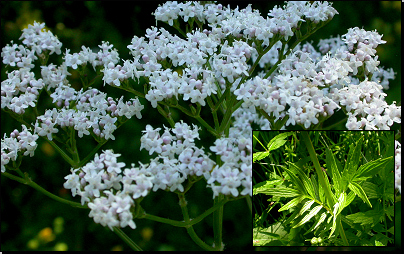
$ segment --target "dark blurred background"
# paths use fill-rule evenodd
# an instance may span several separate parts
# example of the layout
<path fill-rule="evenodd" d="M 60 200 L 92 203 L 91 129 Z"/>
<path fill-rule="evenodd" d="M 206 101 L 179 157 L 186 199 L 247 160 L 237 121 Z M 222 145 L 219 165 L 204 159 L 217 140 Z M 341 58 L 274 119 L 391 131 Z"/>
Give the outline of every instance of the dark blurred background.
<path fill-rule="evenodd" d="M 109 41 L 118 51 L 121 58 L 129 59 L 127 47 L 134 35 L 144 36 L 146 29 L 156 25 L 155 19 L 151 14 L 161 2 L 147 1 L 125 2 L 113 1 L 1 1 L 1 30 L 0 43 L 2 48 L 12 40 L 20 45 L 21 30 L 36 21 L 46 23 L 46 28 L 53 32 L 63 44 L 62 50 L 71 49 L 70 53 L 79 52 L 82 44 L 97 51 L 102 41 Z M 89 210 L 78 209 L 59 203 L 28 187 L 6 178 L 1 178 L 1 250 L 51 250 L 55 248 L 73 250 L 128 250 L 127 245 L 107 228 L 95 223 L 88 216 Z M 357 26 L 369 30 L 377 29 L 387 43 L 377 48 L 381 66 L 394 69 L 397 73 L 396 79 L 390 83 L 387 100 L 401 102 L 401 2 L 369 2 L 353 1 L 333 3 L 339 14 L 325 27 L 308 39 L 316 46 L 319 39 L 346 33 L 349 28 Z M 49 191 L 64 198 L 80 202 L 78 197 L 73 198 L 68 190 L 63 189 L 64 178 L 69 172 L 69 167 L 49 144 L 41 140 L 33 158 L 25 158 L 21 167 L 24 171 L 28 172 L 34 181 Z M 135 220 L 137 227 L 134 231 L 129 228 L 123 230 L 145 250 L 201 250 L 192 241 L 183 228 L 176 228 L 168 225 L 145 220 Z M 168 125 L 155 110 L 149 106 L 142 111 L 143 118 L 139 120 L 133 118 L 114 133 L 117 139 L 106 144 L 101 150 L 113 148 L 115 152 L 123 154 L 119 161 L 125 162 L 127 166 L 136 161 L 147 162 L 148 154 L 145 150 L 139 151 L 140 145 L 139 134 L 146 124 L 152 124 L 154 128 Z M 251 215 L 244 199 L 224 205 L 224 241 L 227 250 L 248 250 L 251 245 L 252 233 Z M 155 215 L 181 220 L 181 213 L 176 195 L 160 191 L 151 194 L 142 201 L 145 210 Z M 188 199 L 191 217 L 195 217 L 212 206 L 212 193 L 201 181 L 190 191 Z M 196 233 L 206 242 L 211 243 L 213 236 L 211 215 L 208 218 L 195 226 Z M 1 135 L 8 134 L 15 128 L 21 129 L 20 124 L 1 112 Z M 264 17 L 275 5 L 283 5 L 283 2 L 252 2 L 253 8 L 258 9 Z M 90 138 L 79 141 L 80 151 L 91 149 L 95 143 Z M 200 135 L 203 144 L 213 144 L 209 133 L 202 131 Z M 248 2 L 219 2 L 223 4 L 243 8 L 247 6 Z M 128 95 L 106 86 L 105 90 L 119 97 L 123 94 L 127 100 Z M 169 27 L 159 21 L 158 26 Z M 6 77 L 2 70 L 2 81 Z M 176 120 L 183 119 L 178 114 Z M 186 122 L 196 122 L 187 118 Z"/>

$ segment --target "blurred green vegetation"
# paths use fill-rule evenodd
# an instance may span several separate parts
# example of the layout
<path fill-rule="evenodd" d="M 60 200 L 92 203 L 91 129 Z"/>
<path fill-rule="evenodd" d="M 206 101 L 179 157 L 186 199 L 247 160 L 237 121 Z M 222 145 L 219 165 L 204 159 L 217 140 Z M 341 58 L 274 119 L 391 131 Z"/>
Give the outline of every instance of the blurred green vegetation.
<path fill-rule="evenodd" d="M 114 45 L 122 58 L 129 59 L 129 53 L 126 47 L 134 36 L 144 36 L 146 29 L 157 24 L 151 14 L 158 6 L 160 2 L 148 1 L 134 2 L 104 1 L 1 1 L 1 29 L 0 37 L 1 49 L 12 40 L 20 44 L 19 38 L 22 30 L 34 21 L 45 22 L 47 27 L 56 35 L 63 44 L 62 52 L 70 48 L 72 53 L 81 51 L 81 45 L 97 50 L 102 41 L 108 41 Z M 28 187 L 2 177 L 1 206 L 1 245 L 2 250 L 53 250 L 56 245 L 58 249 L 77 250 L 129 250 L 125 243 L 107 228 L 95 223 L 88 216 L 88 210 L 76 209 L 50 199 Z M 335 2 L 334 6 L 340 14 L 335 16 L 334 20 L 310 39 L 316 44 L 319 39 L 346 33 L 348 28 L 356 26 L 369 30 L 377 29 L 387 43 L 378 48 L 381 65 L 387 67 L 393 67 L 397 74 L 396 80 L 391 83 L 387 101 L 401 101 L 401 2 L 356 2 Z M 21 167 L 25 171 L 29 173 L 33 180 L 49 191 L 64 198 L 79 201 L 78 197 L 72 198 L 70 192 L 63 188 L 64 178 L 69 172 L 69 167 L 56 152 L 46 143 L 41 140 L 33 158 L 25 158 Z M 136 230 L 124 229 L 127 234 L 145 250 L 200 250 L 191 240 L 184 229 L 150 221 L 136 220 Z M 102 149 L 112 148 L 123 156 L 119 159 L 128 165 L 135 161 L 147 162 L 148 154 L 145 150 L 140 151 L 140 133 L 147 123 L 160 128 L 162 123 L 167 126 L 155 109 L 148 106 L 142 112 L 143 117 L 140 121 L 134 118 L 115 132 L 117 140 L 108 142 Z M 225 204 L 224 215 L 224 241 L 227 250 L 246 250 L 250 249 L 252 228 L 249 211 L 244 200 Z M 173 194 L 160 192 L 150 194 L 142 203 L 146 211 L 152 214 L 181 220 L 177 197 Z M 212 205 L 212 192 L 199 182 L 188 195 L 191 217 L 195 217 Z M 205 241 L 212 242 L 212 234 L 211 216 L 195 226 L 196 233 Z M 1 113 L 2 136 L 16 128 L 21 128 L 13 119 Z M 283 6 L 283 2 L 263 2 L 251 2 L 264 15 L 277 4 Z M 95 145 L 89 137 L 79 141 L 80 149 L 84 154 Z M 211 144 L 213 138 L 204 130 L 201 134 L 201 144 Z M 107 86 L 105 90 L 117 98 L 128 95 Z M 63 232 L 58 234 L 54 223 L 57 218 L 63 218 Z M 245 8 L 247 2 L 230 3 L 232 7 Z M 174 112 L 175 120 L 184 118 Z M 1 72 L 2 81 L 5 79 L 4 71 Z M 186 118 L 186 122 L 195 122 Z"/>

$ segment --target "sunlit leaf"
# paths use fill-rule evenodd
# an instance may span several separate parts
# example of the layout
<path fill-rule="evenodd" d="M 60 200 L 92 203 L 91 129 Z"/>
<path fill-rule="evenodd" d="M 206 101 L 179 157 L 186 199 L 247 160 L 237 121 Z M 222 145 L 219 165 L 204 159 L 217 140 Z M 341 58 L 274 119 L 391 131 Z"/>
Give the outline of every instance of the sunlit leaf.
<path fill-rule="evenodd" d="M 336 229 L 337 225 L 336 220 L 337 216 L 335 214 L 333 217 L 332 215 L 333 221 L 330 234 L 328 238 L 330 238 L 333 234 Z"/>
<path fill-rule="evenodd" d="M 344 168 L 343 176 L 349 181 L 350 181 L 352 175 L 354 175 L 358 167 L 361 150 L 362 146 L 363 136 L 357 141 L 356 145 L 352 145 L 350 148 L 348 155 L 347 161 Z"/>
<path fill-rule="evenodd" d="M 306 197 L 302 195 L 302 196 L 297 197 L 293 199 L 279 209 L 278 212 L 279 212 L 290 209 L 291 208 L 295 206 L 301 202 L 301 201 Z"/>
<path fill-rule="evenodd" d="M 256 190 L 256 194 L 259 193 L 280 197 L 293 197 L 301 195 L 302 194 L 298 191 L 294 189 L 283 187 L 278 186 L 278 187 L 266 189 L 258 190 Z"/>
<path fill-rule="evenodd" d="M 377 174 L 379 170 L 383 169 L 386 164 L 390 162 L 393 158 L 393 156 L 389 156 L 391 157 L 384 158 L 380 158 L 373 161 L 371 161 L 361 166 L 357 171 L 352 180 L 355 181 L 356 179 L 360 177 L 364 177 L 371 176 Z"/>
<path fill-rule="evenodd" d="M 304 217 L 298 224 L 293 227 L 294 228 L 298 227 L 306 223 L 307 222 L 315 215 L 321 210 L 322 206 L 323 205 L 319 205 L 315 207 L 306 215 Z"/>
<path fill-rule="evenodd" d="M 253 195 L 256 195 L 257 193 L 257 191 L 265 190 L 271 188 L 276 184 L 282 182 L 282 180 L 268 180 L 259 183 L 253 186 Z"/>
<path fill-rule="evenodd" d="M 257 152 L 253 153 L 253 162 L 261 160 L 267 157 L 268 155 L 269 157 L 269 152 L 267 151 L 263 151 L 265 152 Z"/>
<path fill-rule="evenodd" d="M 315 229 L 326 219 L 327 215 L 326 211 L 325 213 L 324 211 L 320 217 L 319 221 L 317 223 L 314 228 Z"/>
<path fill-rule="evenodd" d="M 284 139 L 286 138 L 286 137 L 291 135 L 294 133 L 290 132 L 285 132 L 287 133 L 283 133 L 279 134 L 272 139 L 271 140 L 268 144 L 267 147 L 268 147 L 268 151 L 271 151 L 276 149 L 280 147 L 286 143 L 288 141 Z"/>
<path fill-rule="evenodd" d="M 355 192 L 351 191 L 350 191 L 346 198 L 346 199 L 344 207 L 348 206 L 354 199 L 356 195 Z"/>
<path fill-rule="evenodd" d="M 331 151 L 331 150 L 327 148 L 326 153 L 326 157 L 327 169 L 332 177 L 332 179 L 336 193 L 337 197 L 341 192 L 345 191 L 346 180 L 341 181 L 341 176 L 337 165 L 335 156 Z"/>
<path fill-rule="evenodd" d="M 363 189 L 359 184 L 355 182 L 352 182 L 348 184 L 349 189 L 350 189 L 357 195 L 366 203 L 371 207 L 373 207 L 372 206 Z"/>
<path fill-rule="evenodd" d="M 306 202 L 303 206 L 300 212 L 299 211 L 299 215 L 303 214 L 304 212 L 308 210 L 315 201 L 314 200 L 310 200 Z"/>

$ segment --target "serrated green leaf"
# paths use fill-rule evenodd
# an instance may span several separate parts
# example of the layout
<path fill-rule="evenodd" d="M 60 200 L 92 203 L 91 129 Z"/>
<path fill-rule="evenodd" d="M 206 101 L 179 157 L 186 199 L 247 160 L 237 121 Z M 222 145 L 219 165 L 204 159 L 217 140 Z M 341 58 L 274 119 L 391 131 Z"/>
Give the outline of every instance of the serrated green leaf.
<path fill-rule="evenodd" d="M 347 195 L 345 203 L 344 208 L 348 206 L 354 199 L 356 195 L 352 190 L 351 193 L 350 191 L 348 195 Z"/>
<path fill-rule="evenodd" d="M 253 153 L 253 162 L 261 160 L 267 157 L 268 155 L 269 157 L 269 151 L 265 151 L 263 152 L 257 152 Z"/>
<path fill-rule="evenodd" d="M 310 180 L 304 172 L 303 170 L 302 170 L 294 164 L 289 162 L 287 164 L 297 172 L 303 184 L 303 186 L 308 195 L 314 199 L 316 199 L 316 195 L 314 191 L 314 188 L 311 181 Z"/>
<path fill-rule="evenodd" d="M 299 209 L 295 209 L 297 210 L 293 212 L 292 215 L 291 214 L 285 222 L 284 220 L 284 223 L 285 225 L 290 223 L 291 222 L 297 217 L 299 213 Z"/>
<path fill-rule="evenodd" d="M 298 224 L 293 227 L 294 228 L 298 227 L 306 223 L 307 222 L 315 215 L 321 210 L 322 206 L 323 205 L 319 205 L 315 207 L 306 215 L 304 217 Z"/>
<path fill-rule="evenodd" d="M 332 177 L 332 179 L 334 186 L 337 197 L 338 196 L 345 190 L 344 187 L 345 189 L 346 180 L 341 181 L 341 176 L 337 165 L 335 156 L 331 151 L 329 148 L 327 148 L 326 153 L 326 157 L 327 169 Z"/>
<path fill-rule="evenodd" d="M 367 181 L 368 182 L 364 182 L 362 186 L 363 189 L 367 195 L 369 199 L 374 199 L 378 198 L 379 194 L 379 189 L 377 185 L 371 182 Z"/>
<path fill-rule="evenodd" d="M 326 186 L 326 187 L 331 195 L 331 198 L 334 200 L 328 200 L 327 198 L 327 203 L 325 203 L 329 205 L 328 206 L 332 207 L 335 202 L 336 202 L 336 198 L 334 194 L 331 190 L 331 186 L 329 182 L 329 180 L 325 172 L 323 171 L 320 172 L 323 173 L 324 178 Z M 321 185 L 320 187 L 322 187 Z"/>
<path fill-rule="evenodd" d="M 303 214 L 304 212 L 308 210 L 315 201 L 314 200 L 310 200 L 306 202 L 303 206 L 300 212 L 299 211 L 299 215 Z"/>
<path fill-rule="evenodd" d="M 277 135 L 268 143 L 267 148 L 268 146 L 268 151 L 271 151 L 276 149 L 283 145 L 288 141 L 284 139 L 286 138 L 286 137 L 291 135 L 294 133 L 290 132 L 285 132 L 287 133 L 282 133 Z"/>
<path fill-rule="evenodd" d="M 351 146 L 349 151 L 347 161 L 345 165 L 343 175 L 345 179 L 349 182 L 350 182 L 351 178 L 355 173 L 356 172 L 358 167 L 361 150 L 362 147 L 363 135 L 358 141 L 356 144 Z"/>
<path fill-rule="evenodd" d="M 327 215 L 326 211 L 325 213 L 324 211 L 320 217 L 319 221 L 317 223 L 314 228 L 314 230 L 326 219 Z"/>
<path fill-rule="evenodd" d="M 337 223 L 336 225 L 336 220 L 337 216 L 332 216 L 333 218 L 333 224 L 332 225 L 330 234 L 328 238 L 330 238 L 336 229 Z"/>
<path fill-rule="evenodd" d="M 371 207 L 373 207 L 372 206 L 366 194 L 363 189 L 359 184 L 355 182 L 352 182 L 348 184 L 349 189 L 351 190 L 357 195 L 366 203 Z"/>
<path fill-rule="evenodd" d="M 301 180 L 297 177 L 296 176 L 292 171 L 287 168 L 283 166 L 281 166 L 287 173 L 289 175 L 292 182 L 302 194 L 307 195 L 307 191 L 304 186 Z"/>
<path fill-rule="evenodd" d="M 346 196 L 345 192 L 342 192 L 340 195 L 339 199 L 338 200 L 339 205 L 340 203 L 339 208 L 336 215 L 340 214 L 343 209 L 344 209 L 346 201 Z"/>
<path fill-rule="evenodd" d="M 361 166 L 357 171 L 354 176 L 352 180 L 355 181 L 359 178 L 361 177 L 365 177 L 375 175 L 379 170 L 383 169 L 386 165 L 388 163 L 393 159 L 393 156 L 389 156 L 391 157 L 384 158 L 380 158 L 376 160 L 371 161 Z"/>
<path fill-rule="evenodd" d="M 278 187 L 261 190 L 256 190 L 256 194 L 259 193 L 265 194 L 267 195 L 271 195 L 275 197 L 293 197 L 301 195 L 301 193 L 297 190 L 285 187 L 282 187 L 278 186 Z"/>
<path fill-rule="evenodd" d="M 295 206 L 301 202 L 301 201 L 306 197 L 302 195 L 300 196 L 295 198 L 290 201 L 279 209 L 278 212 L 279 212 L 290 209 L 291 208 Z"/>
<path fill-rule="evenodd" d="M 276 184 L 280 183 L 283 181 L 281 180 L 268 180 L 259 183 L 253 186 L 253 195 L 259 194 L 255 192 L 271 188 Z"/>
<path fill-rule="evenodd" d="M 371 225 L 369 226 L 374 227 L 376 223 L 377 223 L 380 221 L 380 217 L 384 217 L 384 214 L 379 210 L 371 210 L 364 212 L 360 212 L 352 214 L 347 215 L 346 218 L 350 220 L 354 223 L 359 223 L 364 226 L 367 225 Z"/>

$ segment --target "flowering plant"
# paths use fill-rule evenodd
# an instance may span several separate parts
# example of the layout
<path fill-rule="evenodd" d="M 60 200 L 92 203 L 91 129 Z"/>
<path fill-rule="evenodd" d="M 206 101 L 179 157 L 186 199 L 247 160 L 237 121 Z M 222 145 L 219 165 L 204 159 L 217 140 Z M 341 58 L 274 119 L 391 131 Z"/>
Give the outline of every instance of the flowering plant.
<path fill-rule="evenodd" d="M 181 3 L 167 2 L 158 7 L 154 13 L 157 21 L 163 21 L 178 31 L 176 35 L 163 28 L 154 27 L 147 29 L 145 37 L 134 36 L 128 48 L 132 56 L 128 61 L 121 58 L 110 42 L 102 42 L 97 53 L 84 45 L 79 53 L 62 50 L 62 43 L 41 23 L 36 22 L 23 30 L 20 46 L 13 42 L 2 49 L 1 57 L 7 69 L 7 79 L 1 82 L 1 109 L 22 125 L 20 130 L 4 133 L 1 149 L 1 175 L 28 185 L 56 200 L 77 207 L 91 210 L 89 214 L 95 222 L 108 227 L 116 233 L 134 249 L 140 248 L 125 235 L 121 228 L 125 227 L 136 228 L 136 219 L 149 219 L 185 228 L 195 243 L 206 250 L 223 250 L 222 232 L 223 208 L 226 203 L 245 198 L 251 212 L 252 180 L 252 147 L 251 133 L 254 125 L 262 129 L 282 129 L 298 126 L 302 128 L 323 128 L 323 123 L 337 111 L 344 111 L 347 129 L 389 129 L 394 123 L 401 123 L 401 106 L 385 103 L 383 90 L 394 76 L 394 72 L 380 67 L 375 47 L 384 42 L 378 33 L 356 28 L 349 29 L 344 36 L 320 41 L 318 52 L 310 43 L 302 44 L 309 36 L 328 23 L 337 12 L 328 2 L 288 2 L 284 7 L 276 7 L 264 18 L 249 6 L 242 10 L 229 8 L 220 4 L 192 2 Z M 64 187 L 71 190 L 72 196 L 80 196 L 80 203 L 61 198 L 40 187 L 21 166 L 24 156 L 34 157 L 39 137 L 47 141 L 71 167 L 70 173 L 66 175 Z M 150 160 L 146 163 L 131 163 L 129 167 L 118 158 L 122 155 L 111 149 L 100 150 L 108 142 L 123 139 L 113 134 L 126 123 L 141 118 L 147 103 L 164 117 L 166 127 L 147 125 L 140 138 L 141 148 L 149 152 Z M 150 193 L 163 190 L 177 194 L 184 221 L 177 221 L 152 215 L 143 209 L 141 203 Z M 203 182 L 212 192 L 213 206 L 194 218 L 190 218 L 185 194 L 198 182 Z M 193 226 L 213 213 L 213 242 L 208 244 L 195 233 Z M 210 147 L 201 147 L 198 143 L 202 130 L 209 133 Z M 75 89 L 69 80 L 70 76 L 79 74 L 81 86 Z M 88 140 L 96 141 L 90 151 L 81 151 L 79 147 Z M 115 98 L 107 91 L 111 87 L 122 90 L 126 94 Z M 63 53 L 63 62 L 59 66 L 49 62 L 51 58 Z"/>
<path fill-rule="evenodd" d="M 394 192 L 394 162 L 393 157 L 395 146 L 392 131 L 344 132 L 332 132 L 306 131 L 292 135 L 290 132 L 277 135 L 277 130 L 272 133 L 261 132 L 254 136 L 261 134 L 261 140 L 265 137 L 273 137 L 268 146 L 280 140 L 285 143 L 284 139 L 290 136 L 288 144 L 281 148 L 279 152 L 256 152 L 254 166 L 253 187 L 255 214 L 254 238 L 256 246 L 302 246 L 310 243 L 317 246 L 391 246 L 396 238 L 394 234 L 394 204 L 399 201 Z M 269 197 L 270 204 L 267 209 L 260 199 Z M 401 191 L 401 185 L 397 186 L 396 195 Z M 263 226 L 267 217 L 269 226 Z M 263 194 L 270 196 L 259 197 Z"/>

